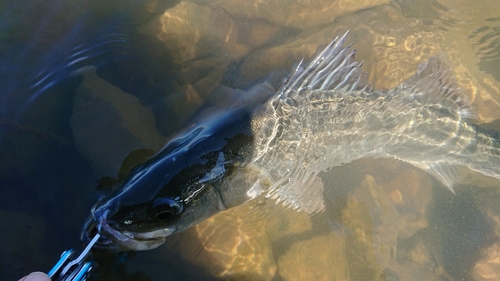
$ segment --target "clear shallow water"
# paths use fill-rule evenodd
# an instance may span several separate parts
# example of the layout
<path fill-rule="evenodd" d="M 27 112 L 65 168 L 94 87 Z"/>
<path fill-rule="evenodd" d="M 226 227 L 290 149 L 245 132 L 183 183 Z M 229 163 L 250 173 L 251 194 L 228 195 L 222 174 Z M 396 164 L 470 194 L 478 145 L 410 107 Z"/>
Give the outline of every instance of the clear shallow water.
<path fill-rule="evenodd" d="M 6 246 L 0 255 L 1 279 L 15 280 L 32 270 L 49 270 L 63 249 L 78 248 L 80 228 L 91 206 L 104 191 L 96 191 L 97 180 L 105 176 L 116 177 L 123 160 L 131 152 L 138 149 L 159 149 L 169 135 L 203 105 L 225 107 L 238 93 L 227 88 L 246 89 L 266 79 L 277 87 L 288 70 L 303 57 L 309 58 L 336 36 L 350 30 L 349 38 L 376 88 L 391 88 L 413 74 L 418 64 L 440 51 L 446 53 L 461 86 L 473 102 L 481 122 L 498 129 L 500 92 L 498 75 L 500 14 L 498 1 L 443 1 L 309 2 L 264 1 L 120 2 L 43 2 L 27 5 L 13 1 L 1 5 L 0 84 L 0 170 L 2 241 Z M 457 195 L 453 195 L 431 177 L 415 168 L 390 160 L 360 160 L 321 175 L 327 189 L 327 212 L 311 217 L 291 211 L 269 202 L 256 206 L 249 204 L 222 214 L 170 239 L 165 247 L 138 254 L 96 256 L 101 265 L 93 280 L 187 280 L 223 277 L 243 280 L 496 280 L 500 229 L 498 223 L 499 182 L 472 174 L 457 188 Z"/>

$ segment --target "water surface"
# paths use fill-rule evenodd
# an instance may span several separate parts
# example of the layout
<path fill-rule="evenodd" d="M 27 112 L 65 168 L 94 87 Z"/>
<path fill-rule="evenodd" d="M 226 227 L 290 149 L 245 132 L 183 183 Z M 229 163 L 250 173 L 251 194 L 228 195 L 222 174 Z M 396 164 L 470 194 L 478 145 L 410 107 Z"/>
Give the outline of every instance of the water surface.
<path fill-rule="evenodd" d="M 460 86 L 472 101 L 480 122 L 493 129 L 499 129 L 500 89 L 500 6 L 498 1 L 445 0 L 359 1 L 233 1 L 54 1 L 5 1 L 0 6 L 0 188 L 0 214 L 3 249 L 0 255 L 0 280 L 14 280 L 33 270 L 48 271 L 63 250 L 71 248 L 79 249 L 80 228 L 92 205 L 126 169 L 162 147 L 170 135 L 199 110 L 225 107 L 254 85 L 267 81 L 276 87 L 299 60 L 310 58 L 336 36 L 350 30 L 349 37 L 375 88 L 392 88 L 413 74 L 420 63 L 441 52 L 446 53 Z M 165 246 L 149 252 L 95 255 L 100 265 L 91 280 L 216 280 L 221 278 L 236 280 L 499 280 L 500 235 L 499 182 L 471 173 L 457 186 L 455 195 L 423 171 L 395 160 L 365 159 L 339 167 L 321 175 L 326 188 L 326 212 L 312 216 L 290 210 L 272 201 L 252 202 L 220 214 L 168 240 Z"/>

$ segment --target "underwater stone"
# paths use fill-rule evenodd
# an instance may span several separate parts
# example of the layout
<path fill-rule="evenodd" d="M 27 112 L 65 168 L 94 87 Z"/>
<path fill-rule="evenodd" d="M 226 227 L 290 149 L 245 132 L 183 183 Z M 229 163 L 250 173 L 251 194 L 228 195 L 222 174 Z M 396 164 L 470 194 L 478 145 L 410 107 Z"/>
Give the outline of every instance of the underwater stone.
<path fill-rule="evenodd" d="M 453 278 L 447 274 L 441 266 L 435 262 L 436 260 L 431 251 L 431 247 L 426 244 L 427 240 L 423 235 L 419 235 L 409 243 L 410 246 L 405 245 L 398 248 L 397 259 L 390 262 L 390 266 L 384 272 L 387 280 L 411 281 L 416 280 L 452 280 Z"/>
<path fill-rule="evenodd" d="M 498 280 L 500 275 L 500 244 L 495 242 L 495 244 L 482 251 L 482 257 L 474 266 L 471 274 L 474 280 L 481 281 L 489 281 Z"/>
<path fill-rule="evenodd" d="M 288 281 L 311 280 L 322 280 L 326 281 L 331 280 L 349 280 L 349 275 L 347 263 L 347 259 L 345 255 L 345 236 L 341 233 L 334 232 L 327 235 L 315 237 L 311 239 L 298 242 L 290 247 L 289 251 L 280 257 L 278 262 L 279 274 L 284 280 Z"/>
<path fill-rule="evenodd" d="M 427 174 L 419 170 L 413 168 L 403 169 L 398 177 L 391 181 L 382 185 L 384 190 L 386 191 L 397 210 L 399 215 L 399 226 L 398 239 L 406 239 L 411 237 L 420 229 L 427 227 L 427 213 L 428 207 L 432 198 L 432 182 Z"/>
<path fill-rule="evenodd" d="M 351 280 L 377 280 L 393 258 L 396 251 L 399 220 L 399 216 L 397 211 L 390 199 L 383 189 L 381 185 L 377 184 L 371 175 L 366 175 L 365 178 L 357 188 L 349 195 L 346 209 L 344 210 L 342 220 L 345 227 L 350 230 L 351 235 L 346 237 L 346 254 L 348 261 Z"/>
<path fill-rule="evenodd" d="M 89 73 L 77 90 L 74 102 L 73 113 L 70 120 L 70 124 L 77 149 L 84 158 L 90 163 L 96 177 L 109 176 L 116 176 L 125 157 L 132 151 L 145 148 L 157 151 L 164 145 L 164 140 L 159 136 L 153 115 L 149 109 L 143 106 L 137 98 L 125 92 L 101 78 L 96 73 Z"/>
<path fill-rule="evenodd" d="M 248 53 L 249 48 L 240 42 L 238 24 L 221 8 L 212 8 L 208 6 L 202 6 L 188 2 L 180 2 L 179 4 L 168 10 L 162 15 L 143 28 L 143 32 L 152 34 L 156 34 L 157 38 L 165 43 L 165 47 L 170 51 L 173 57 L 173 62 L 179 64 L 192 60 L 214 55 L 222 61 L 232 61 L 240 58 Z"/>
<path fill-rule="evenodd" d="M 168 249 L 181 255 L 182 257 L 217 277 L 226 280 L 272 280 L 277 270 L 268 236 L 266 234 L 266 222 L 262 219 L 265 211 L 254 201 L 250 201 L 244 204 L 218 214 L 179 234 L 168 238 L 166 242 Z"/>
<path fill-rule="evenodd" d="M 288 237 L 294 237 L 311 230 L 312 225 L 310 219 L 310 215 L 304 212 L 298 212 L 290 208 L 284 207 L 270 199 L 263 202 L 250 201 L 227 211 L 222 212 L 187 230 L 180 234 L 169 237 L 166 242 L 168 249 L 217 277 L 230 280 L 273 280 L 277 270 L 274 243 Z M 311 243 L 317 243 L 335 236 L 336 240 L 328 243 L 333 244 L 337 243 L 337 235 L 332 234 L 326 238 L 316 239 Z M 308 263 L 301 267 L 290 271 L 291 274 L 297 270 L 307 270 Z M 304 241 L 306 246 L 311 242 Z M 339 248 L 332 248 L 336 252 Z M 303 249 L 299 244 L 298 249 Z M 342 244 L 343 238 L 339 238 Z"/>
<path fill-rule="evenodd" d="M 391 2 L 387 0 L 378 0 L 372 1 L 368 0 L 360 1 L 340 0 L 342 1 L 316 0 L 310 0 L 306 1 L 298 0 L 289 1 L 283 0 L 268 0 L 264 1 L 260 0 L 243 1 L 225 0 L 218 1 L 194 0 L 190 2 L 209 5 L 215 7 L 225 9 L 231 16 L 246 18 L 257 18 L 262 19 L 273 24 L 302 29 L 310 28 L 314 26 L 330 23 L 340 16 L 354 13 L 361 10 L 380 5 Z"/>
<path fill-rule="evenodd" d="M 484 185 L 480 191 L 475 191 L 474 199 L 475 204 L 491 226 L 494 234 L 491 235 L 496 243 L 491 243 L 481 250 L 478 261 L 473 265 L 471 276 L 476 280 L 481 281 L 498 280 L 500 273 L 500 243 L 497 242 L 500 237 L 500 207 L 498 203 L 500 199 L 500 193 L 498 190 L 498 181 L 495 179 L 481 177 Z M 481 183 L 481 179 L 476 179 L 473 181 Z"/>

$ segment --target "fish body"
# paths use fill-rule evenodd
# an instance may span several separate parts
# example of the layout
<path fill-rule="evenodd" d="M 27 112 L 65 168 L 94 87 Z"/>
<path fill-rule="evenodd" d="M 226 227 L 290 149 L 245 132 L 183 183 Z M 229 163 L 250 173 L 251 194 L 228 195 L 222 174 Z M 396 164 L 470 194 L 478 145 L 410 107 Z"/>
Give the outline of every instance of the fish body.
<path fill-rule="evenodd" d="M 465 168 L 500 179 L 500 145 L 495 134 L 469 122 L 475 116 L 470 104 L 457 85 L 444 54 L 437 55 L 421 65 L 415 74 L 401 85 L 391 90 L 374 90 L 366 80 L 367 74 L 361 70 L 361 64 L 354 59 L 354 50 L 344 46 L 345 35 L 331 43 L 305 67 L 299 66 L 284 85 L 263 104 L 240 104 L 192 126 L 168 143 L 164 149 L 143 164 L 135 168 L 121 187 L 109 196 L 97 203 L 83 232 L 83 241 L 89 240 L 93 225 L 104 237 L 96 247 L 106 250 L 145 250 L 157 247 L 170 235 L 188 228 L 221 211 L 258 197 L 271 197 L 292 208 L 310 213 L 321 212 L 324 208 L 322 183 L 317 173 L 365 157 L 381 158 L 393 157 L 421 168 L 433 175 L 452 191 L 454 182 L 460 179 Z"/>

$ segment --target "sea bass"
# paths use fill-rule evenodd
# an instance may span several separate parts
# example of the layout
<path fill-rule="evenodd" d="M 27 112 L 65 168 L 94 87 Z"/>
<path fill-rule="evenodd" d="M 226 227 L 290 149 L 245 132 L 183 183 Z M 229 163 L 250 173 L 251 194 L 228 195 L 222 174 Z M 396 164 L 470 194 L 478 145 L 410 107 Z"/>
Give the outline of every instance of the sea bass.
<path fill-rule="evenodd" d="M 367 81 L 367 75 L 354 57 L 355 51 L 345 44 L 346 35 L 337 38 L 306 66 L 299 64 L 285 84 L 263 103 L 240 103 L 189 127 L 168 143 L 160 152 L 134 169 L 120 187 L 95 205 L 82 233 L 84 243 L 97 231 L 102 234 L 96 248 L 104 250 L 143 250 L 152 249 L 162 244 L 167 236 L 186 229 L 217 213 L 256 198 L 273 198 L 284 205 L 311 214 L 324 211 L 323 184 L 317 174 L 360 158 L 395 158 L 425 170 L 453 191 L 453 185 L 463 174 L 464 169 L 469 169 L 494 178 L 500 178 L 500 144 L 497 133 L 483 129 L 471 121 L 475 116 L 470 104 L 458 86 L 444 54 L 437 55 L 420 65 L 416 73 L 405 82 L 391 90 L 374 90 Z"/>

